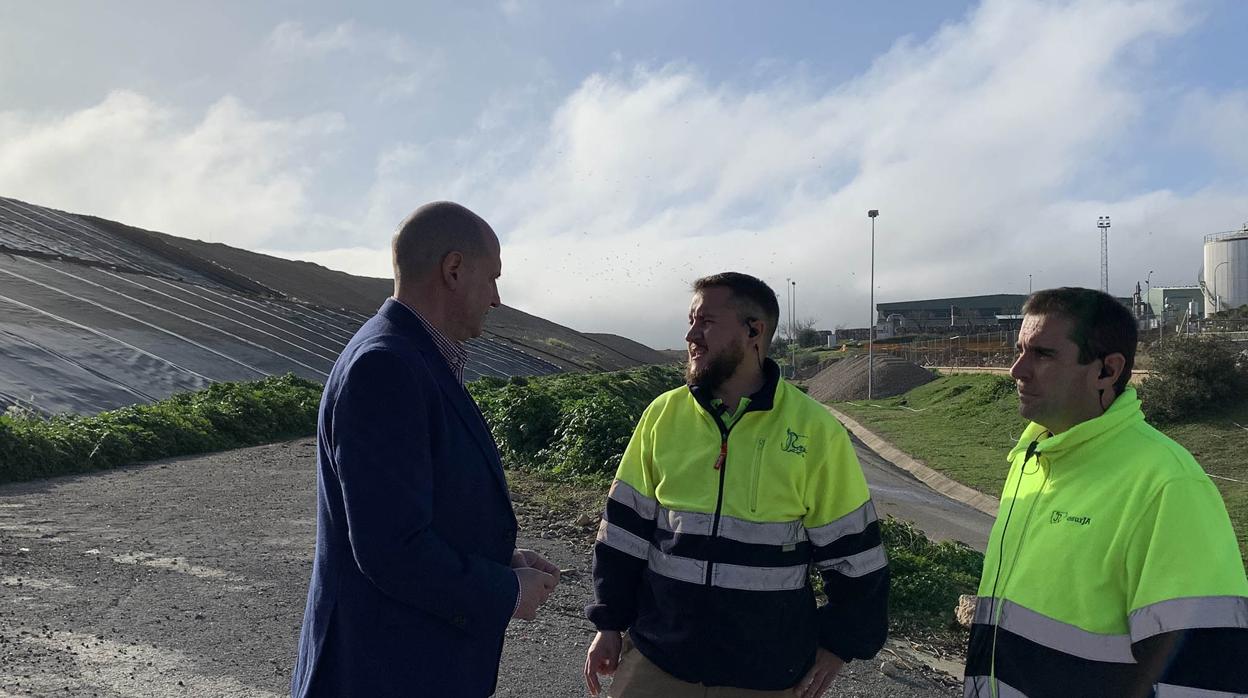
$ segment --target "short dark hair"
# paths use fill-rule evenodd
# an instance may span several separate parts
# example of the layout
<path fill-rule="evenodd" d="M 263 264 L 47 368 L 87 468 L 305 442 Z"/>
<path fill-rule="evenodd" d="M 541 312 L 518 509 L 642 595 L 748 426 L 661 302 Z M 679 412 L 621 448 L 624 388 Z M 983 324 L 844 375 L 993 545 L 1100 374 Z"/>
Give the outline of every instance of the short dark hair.
<path fill-rule="evenodd" d="M 414 281 L 432 271 L 449 252 L 458 251 L 466 257 L 476 257 L 486 253 L 487 238 L 494 233 L 486 221 L 462 205 L 447 201 L 437 201 L 419 207 L 404 220 L 392 240 L 393 263 L 396 282 L 403 278 Z"/>
<path fill-rule="evenodd" d="M 697 279 L 693 284 L 692 289 L 695 293 L 709 288 L 720 287 L 729 289 L 736 303 L 739 317 L 742 322 L 760 319 L 765 321 L 768 330 L 764 339 L 766 347 L 770 346 L 776 330 L 779 317 L 779 306 L 776 294 L 765 282 L 753 276 L 737 272 L 723 272 Z"/>
<path fill-rule="evenodd" d="M 1072 320 L 1071 340 L 1079 349 L 1079 364 L 1086 364 L 1114 353 L 1121 353 L 1125 359 L 1124 369 L 1114 387 L 1116 395 L 1120 395 L 1128 384 L 1133 368 L 1138 339 L 1138 325 L 1131 313 L 1119 300 L 1099 290 L 1074 287 L 1064 287 L 1038 291 L 1027 299 L 1022 308 L 1023 315 L 1060 315 Z"/>

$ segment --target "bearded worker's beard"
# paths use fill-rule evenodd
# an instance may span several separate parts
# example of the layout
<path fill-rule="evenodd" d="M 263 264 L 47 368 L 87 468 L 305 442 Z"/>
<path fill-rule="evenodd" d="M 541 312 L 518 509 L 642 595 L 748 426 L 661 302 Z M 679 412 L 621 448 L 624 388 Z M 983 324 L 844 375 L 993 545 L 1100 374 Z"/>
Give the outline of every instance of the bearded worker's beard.
<path fill-rule="evenodd" d="M 693 362 L 689 363 L 686 370 L 686 384 L 692 386 L 696 385 L 713 393 L 727 380 L 734 374 L 745 355 L 744 347 L 740 345 L 733 345 L 725 350 L 705 364 L 702 368 L 695 370 Z"/>

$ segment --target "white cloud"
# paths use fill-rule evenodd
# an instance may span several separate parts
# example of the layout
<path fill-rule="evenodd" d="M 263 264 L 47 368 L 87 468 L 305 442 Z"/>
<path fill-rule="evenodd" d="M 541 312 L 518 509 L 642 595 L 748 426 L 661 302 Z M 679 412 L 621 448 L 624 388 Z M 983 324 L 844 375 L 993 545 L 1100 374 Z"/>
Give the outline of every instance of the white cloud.
<path fill-rule="evenodd" d="M 270 34 L 266 42 L 271 52 L 289 59 L 304 59 L 323 56 L 333 52 L 356 49 L 360 43 L 359 33 L 352 22 L 344 22 L 322 31 L 308 35 L 300 22 L 288 21 L 279 24 Z"/>
<path fill-rule="evenodd" d="M 96 105 L 70 114 L 54 115 L 0 111 L 0 190 L 8 196 L 115 219 L 138 226 L 247 247 L 263 243 L 271 235 L 297 228 L 311 215 L 306 191 L 321 162 L 328 138 L 343 128 L 342 117 L 329 113 L 291 120 L 264 119 L 230 96 L 215 102 L 197 121 L 136 93 L 118 90 Z"/>
<path fill-rule="evenodd" d="M 818 317 L 823 325 L 866 323 L 868 301 L 868 208 L 879 208 L 875 300 L 1025 291 L 1029 272 L 1038 287 L 1067 284 L 1096 286 L 1099 276 L 1096 216 L 1112 214 L 1111 289 L 1124 294 L 1135 277 L 1191 279 L 1200 263 L 1201 232 L 1226 228 L 1248 213 L 1248 195 L 1234 183 L 1207 183 L 1195 195 L 1145 190 L 1092 200 L 1082 190 L 1119 191 L 1099 163 L 1122 147 L 1149 104 L 1136 76 L 1146 74 L 1153 46 L 1187 28 L 1183 2 L 1025 2 L 989 0 L 959 23 L 948 24 L 928 41 L 901 40 L 863 75 L 834 89 L 818 91 L 805 82 L 780 80 L 756 90 L 715 83 L 685 64 L 589 77 L 553 114 L 543 145 L 526 160 L 499 150 L 484 132 L 456 145 L 457 158 L 421 147 L 420 181 L 434 182 L 487 217 L 504 237 L 503 301 L 583 330 L 619 331 L 658 346 L 679 345 L 689 281 L 726 268 L 756 273 L 783 293 L 784 278 L 798 279 L 799 315 Z"/>
<path fill-rule="evenodd" d="M 1212 94 L 1205 90 L 1196 90 L 1185 97 L 1175 129 L 1180 142 L 1195 145 L 1202 148 L 1220 160 L 1233 166 L 1248 167 L 1248 90 L 1241 90 L 1218 94 Z"/>
<path fill-rule="evenodd" d="M 425 50 L 418 48 L 398 33 L 359 26 L 349 20 L 310 34 L 299 21 L 285 21 L 276 26 L 270 33 L 265 42 L 269 52 L 283 62 L 299 64 L 301 71 L 307 62 L 323 61 L 333 54 L 344 54 L 351 62 L 344 62 L 342 56 L 336 56 L 332 66 L 332 72 L 325 77 L 330 80 L 358 80 L 373 96 L 375 101 L 383 104 L 413 97 L 445 68 L 445 59 L 440 49 Z"/>

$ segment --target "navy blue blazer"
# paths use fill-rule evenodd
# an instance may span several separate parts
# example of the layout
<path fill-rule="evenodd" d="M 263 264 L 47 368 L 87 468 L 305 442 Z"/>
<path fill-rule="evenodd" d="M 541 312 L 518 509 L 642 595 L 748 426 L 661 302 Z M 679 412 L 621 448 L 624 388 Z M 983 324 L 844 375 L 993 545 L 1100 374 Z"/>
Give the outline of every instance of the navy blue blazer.
<path fill-rule="evenodd" d="M 509 565 L 515 545 L 517 526 L 496 446 L 474 402 L 460 385 L 419 319 L 392 298 L 351 339 L 330 373 L 321 402 L 318 425 L 317 542 L 291 696 L 422 696 L 479 698 L 494 693 L 504 634 L 517 598 L 519 584 Z"/>

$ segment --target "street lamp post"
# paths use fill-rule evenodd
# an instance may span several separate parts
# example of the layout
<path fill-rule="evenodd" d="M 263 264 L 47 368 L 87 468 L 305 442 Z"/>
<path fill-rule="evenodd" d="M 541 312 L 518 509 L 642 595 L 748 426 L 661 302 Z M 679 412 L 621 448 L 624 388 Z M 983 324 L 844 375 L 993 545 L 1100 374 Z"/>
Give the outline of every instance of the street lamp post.
<path fill-rule="evenodd" d="M 797 338 L 796 321 L 796 280 L 791 281 L 792 295 L 790 320 L 791 332 L 793 336 L 793 340 L 790 344 L 791 350 L 791 354 L 792 376 L 796 379 L 797 364 L 796 359 Z"/>
<path fill-rule="evenodd" d="M 791 349 L 793 340 L 792 313 L 791 278 L 786 277 L 786 283 L 785 287 L 786 293 L 786 320 L 788 341 Z M 793 377 L 791 366 L 791 373 L 790 377 Z"/>
<path fill-rule="evenodd" d="M 1028 276 L 1029 282 L 1028 293 L 1029 297 L 1032 293 L 1032 277 L 1033 275 L 1029 273 Z"/>
<path fill-rule="evenodd" d="M 1108 269 L 1108 253 L 1107 236 L 1110 225 L 1110 216 L 1099 216 L 1097 226 L 1100 230 L 1101 238 L 1101 290 L 1108 294 L 1109 292 Z"/>
<path fill-rule="evenodd" d="M 1151 280 L 1151 274 L 1155 272 L 1153 270 L 1149 270 L 1145 282 L 1145 302 L 1151 309 L 1151 292 L 1150 294 L 1151 286 L 1150 284 Z"/>
<path fill-rule="evenodd" d="M 879 211 L 874 208 L 866 212 L 871 222 L 870 282 L 870 315 L 868 350 L 868 400 L 873 399 L 873 351 L 874 329 L 876 313 L 874 303 L 874 242 L 875 218 L 879 216 Z"/>

